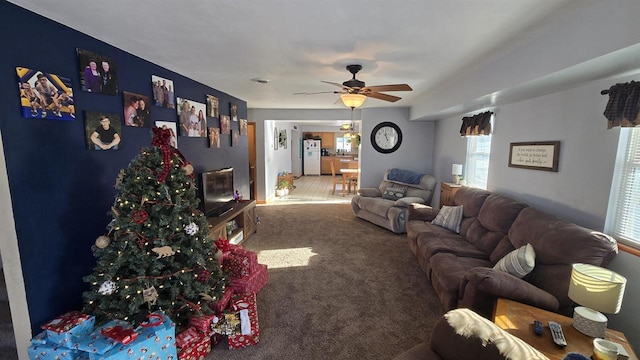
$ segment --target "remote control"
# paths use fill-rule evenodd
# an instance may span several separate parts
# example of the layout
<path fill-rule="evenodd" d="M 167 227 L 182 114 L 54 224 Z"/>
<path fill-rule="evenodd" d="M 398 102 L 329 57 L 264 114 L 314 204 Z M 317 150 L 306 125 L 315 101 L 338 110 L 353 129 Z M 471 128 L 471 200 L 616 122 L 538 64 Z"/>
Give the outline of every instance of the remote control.
<path fill-rule="evenodd" d="M 566 340 L 563 333 L 561 325 L 557 323 L 552 321 L 548 321 L 548 323 L 552 336 L 554 343 L 555 343 L 559 346 L 563 347 L 567 345 Z"/>
<path fill-rule="evenodd" d="M 543 324 L 539 321 L 535 320 L 533 323 L 534 333 L 537 335 L 542 335 L 543 333 Z"/>

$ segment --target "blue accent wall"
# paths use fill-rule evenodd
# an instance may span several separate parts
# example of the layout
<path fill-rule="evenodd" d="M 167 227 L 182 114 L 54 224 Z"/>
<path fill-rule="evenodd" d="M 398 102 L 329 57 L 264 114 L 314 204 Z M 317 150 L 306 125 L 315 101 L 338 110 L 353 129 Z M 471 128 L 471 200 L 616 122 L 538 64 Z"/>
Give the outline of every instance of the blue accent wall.
<path fill-rule="evenodd" d="M 0 122 L 17 234 L 32 329 L 35 334 L 41 324 L 64 312 L 81 309 L 81 295 L 85 288 L 82 277 L 93 270 L 94 259 L 90 249 L 97 236 L 103 234 L 110 218 L 107 214 L 116 194 L 114 184 L 119 170 L 126 167 L 142 147 L 151 146 L 151 128 L 122 127 L 122 149 L 115 151 L 92 151 L 86 149 L 83 111 L 98 111 L 123 115 L 122 90 L 152 96 L 151 74 L 173 80 L 176 96 L 205 103 L 207 94 L 219 97 L 220 113 L 229 115 L 229 102 L 237 103 L 240 118 L 247 118 L 246 102 L 173 72 L 60 24 L 3 1 L 0 5 L 0 21 L 2 25 L 3 53 L 0 60 Z M 71 78 L 76 108 L 76 121 L 59 121 L 22 117 L 16 71 L 17 66 L 39 70 Z M 234 170 L 236 188 L 243 194 L 249 194 L 249 174 L 247 136 L 240 136 L 239 145 L 232 148 L 230 136 L 222 135 L 220 149 L 209 148 L 206 138 L 178 137 L 178 147 L 197 172 L 232 166 Z M 117 64 L 118 96 L 88 93 L 81 90 L 76 48 L 85 49 L 111 58 Z M 151 105 L 152 120 L 177 121 L 176 111 Z M 208 126 L 219 126 L 219 119 L 207 118 Z M 171 44 L 146 44 L 159 49 Z M 214 64 L 216 59 L 202 59 Z"/>

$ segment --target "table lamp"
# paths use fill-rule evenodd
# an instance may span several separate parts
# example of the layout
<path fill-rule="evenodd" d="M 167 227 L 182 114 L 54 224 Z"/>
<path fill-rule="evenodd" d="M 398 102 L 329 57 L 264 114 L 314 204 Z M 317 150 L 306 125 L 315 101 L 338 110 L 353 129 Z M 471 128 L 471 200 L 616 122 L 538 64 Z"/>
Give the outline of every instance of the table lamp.
<path fill-rule="evenodd" d="M 462 169 L 463 165 L 461 164 L 453 164 L 452 167 L 453 183 L 457 185 L 460 183 L 460 175 L 462 175 Z"/>
<path fill-rule="evenodd" d="M 574 309 L 573 323 L 573 327 L 584 334 L 593 337 L 604 338 L 607 321 L 607 317 L 602 312 L 616 314 L 620 311 L 626 283 L 626 278 L 610 270 L 593 265 L 576 263 L 572 265 L 572 271 L 568 294 L 569 298 L 580 305 Z"/>

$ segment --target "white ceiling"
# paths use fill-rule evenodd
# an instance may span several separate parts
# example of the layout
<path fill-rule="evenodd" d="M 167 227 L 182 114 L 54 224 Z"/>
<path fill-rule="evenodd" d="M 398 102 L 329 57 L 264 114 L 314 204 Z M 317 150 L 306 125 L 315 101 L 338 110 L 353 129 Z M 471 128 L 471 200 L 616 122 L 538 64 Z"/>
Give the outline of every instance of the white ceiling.
<path fill-rule="evenodd" d="M 580 6 L 580 0 L 274 0 L 267 1 L 251 0 L 112 0 L 96 1 L 64 0 L 49 1 L 33 0 L 10 0 L 10 2 L 66 25 L 168 69 L 247 101 L 249 108 L 318 109 L 342 108 L 335 94 L 292 95 L 297 92 L 316 92 L 340 90 L 320 80 L 341 83 L 351 77 L 344 66 L 354 63 L 364 65 L 357 77 L 368 85 L 408 83 L 414 92 L 392 92 L 403 99 L 395 103 L 369 98 L 364 107 L 410 106 L 454 74 L 492 58 L 527 40 L 529 35 L 568 6 Z M 269 79 L 269 84 L 252 83 L 251 78 Z"/>

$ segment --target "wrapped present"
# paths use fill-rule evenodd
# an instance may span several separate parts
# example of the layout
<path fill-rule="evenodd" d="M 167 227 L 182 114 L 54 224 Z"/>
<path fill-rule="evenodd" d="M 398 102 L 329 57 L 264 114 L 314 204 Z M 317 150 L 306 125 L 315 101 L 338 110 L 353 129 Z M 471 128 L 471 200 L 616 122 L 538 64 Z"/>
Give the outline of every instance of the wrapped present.
<path fill-rule="evenodd" d="M 213 322 L 211 328 L 213 333 L 225 336 L 233 335 L 241 333 L 241 326 L 240 314 L 233 312 L 235 313 L 227 313 L 216 321 Z"/>
<path fill-rule="evenodd" d="M 215 315 L 201 315 L 199 316 L 192 316 L 189 320 L 189 326 L 194 327 L 201 332 L 205 333 L 209 333 L 211 330 L 211 326 L 212 322 L 215 317 Z"/>
<path fill-rule="evenodd" d="M 240 278 L 232 277 L 230 286 L 236 294 L 251 292 L 257 293 L 265 286 L 268 280 L 268 276 L 267 265 L 259 264 L 256 272 L 253 273 L 248 276 Z"/>
<path fill-rule="evenodd" d="M 33 344 L 29 346 L 28 351 L 28 355 L 30 360 L 74 360 L 78 359 L 81 354 L 81 351 L 74 349 L 70 349 L 64 346 L 54 343 L 48 342 L 44 344 Z"/>
<path fill-rule="evenodd" d="M 228 338 L 229 349 L 239 349 L 248 346 L 257 344 L 259 341 L 259 330 L 258 317 L 255 293 L 245 293 L 236 297 L 234 300 L 235 307 L 239 309 L 238 313 L 240 316 L 240 324 L 241 330 L 239 334 L 229 335 Z"/>
<path fill-rule="evenodd" d="M 195 327 L 191 326 L 190 327 L 176 335 L 176 348 L 182 348 L 186 347 L 190 345 L 194 342 L 200 340 L 202 333 L 198 331 Z"/>
<path fill-rule="evenodd" d="M 217 313 L 221 313 L 227 308 L 233 294 L 233 289 L 229 287 L 227 288 L 226 288 L 222 298 L 210 304 L 211 309 Z"/>
<path fill-rule="evenodd" d="M 31 339 L 31 344 L 35 344 L 33 345 L 40 344 L 46 344 L 47 340 L 46 331 L 42 331 Z"/>
<path fill-rule="evenodd" d="M 205 359 L 207 355 L 211 352 L 211 341 L 210 337 L 206 334 L 200 333 L 192 327 L 195 332 L 197 338 L 192 341 L 187 345 L 179 347 L 178 354 L 178 360 L 201 360 Z"/>
<path fill-rule="evenodd" d="M 72 347 L 70 344 L 90 333 L 93 329 L 95 321 L 95 317 L 76 311 L 72 311 L 56 318 L 41 326 L 42 329 L 46 330 L 47 342 L 63 345 L 68 347 Z"/>
<path fill-rule="evenodd" d="M 137 338 L 127 344 L 119 344 L 102 354 L 97 354 L 89 353 L 91 360 L 114 360 L 151 358 L 155 360 L 173 360 L 177 359 L 177 351 L 175 341 L 175 325 L 170 318 L 160 311 L 148 315 L 149 320 L 134 330 L 138 333 Z"/>
<path fill-rule="evenodd" d="M 88 353 L 95 354 L 103 354 L 118 345 L 123 344 L 127 344 L 135 339 L 138 335 L 133 330 L 133 326 L 129 323 L 123 320 L 113 320 L 98 328 L 88 335 L 78 340 L 73 346 L 75 348 Z M 130 335 L 133 331 L 137 335 Z M 122 333 L 122 337 L 118 335 Z"/>
<path fill-rule="evenodd" d="M 249 274 L 251 274 L 258 270 L 258 264 L 257 253 L 247 250 L 241 247 L 237 248 L 232 250 L 232 256 L 238 256 L 246 258 L 248 260 L 248 264 L 249 268 L 248 270 Z M 242 276 L 237 276 L 240 277 Z"/>
<path fill-rule="evenodd" d="M 239 255 L 234 252 L 232 252 L 223 259 L 222 266 L 229 274 L 232 277 L 245 277 L 250 275 L 250 268 L 249 259 L 243 255 Z"/>

